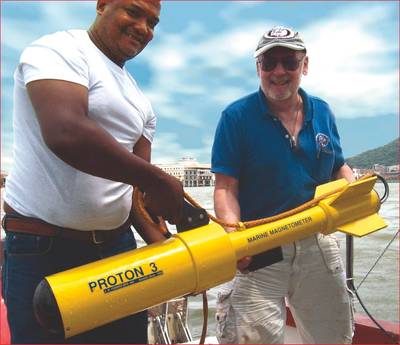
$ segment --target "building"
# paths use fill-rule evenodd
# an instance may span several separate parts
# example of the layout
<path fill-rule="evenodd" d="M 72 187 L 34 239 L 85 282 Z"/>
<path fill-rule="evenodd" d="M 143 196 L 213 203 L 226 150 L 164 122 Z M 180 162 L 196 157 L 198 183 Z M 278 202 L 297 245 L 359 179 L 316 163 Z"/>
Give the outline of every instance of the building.
<path fill-rule="evenodd" d="M 380 175 L 386 179 L 387 180 L 393 181 L 395 180 L 399 181 L 400 179 L 400 165 L 385 166 L 380 164 L 374 164 L 371 169 L 367 169 L 355 168 L 352 169 L 354 174 L 356 178 L 358 178 L 367 174 L 371 174 L 376 173 Z"/>
<path fill-rule="evenodd" d="M 214 174 L 210 172 L 211 167 L 210 164 L 206 164 L 198 163 L 197 160 L 192 157 L 183 157 L 175 164 L 156 164 L 157 168 L 158 167 L 167 173 L 175 177 L 181 181 L 184 187 L 196 187 L 215 186 L 215 179 Z"/>
<path fill-rule="evenodd" d="M 183 165 L 171 164 L 154 164 L 168 174 L 173 176 L 180 180 L 183 184 L 184 181 L 185 173 L 185 168 Z"/>
<path fill-rule="evenodd" d="M 184 179 L 183 183 L 184 187 L 197 187 L 214 186 L 215 182 L 214 175 L 211 173 L 210 168 L 204 167 L 187 167 L 184 171 Z"/>

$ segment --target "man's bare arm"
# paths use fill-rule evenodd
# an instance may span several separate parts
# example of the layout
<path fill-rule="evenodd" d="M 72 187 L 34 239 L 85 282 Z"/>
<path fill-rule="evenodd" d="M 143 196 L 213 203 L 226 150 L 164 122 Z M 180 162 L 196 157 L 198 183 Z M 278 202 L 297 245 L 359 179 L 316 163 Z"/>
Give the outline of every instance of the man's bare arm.
<path fill-rule="evenodd" d="M 232 223 L 237 223 L 240 219 L 240 207 L 238 199 L 239 191 L 239 183 L 237 179 L 231 176 L 215 173 L 216 183 L 214 193 L 214 209 L 217 217 L 227 222 Z M 237 266 L 239 270 L 243 273 L 247 273 L 247 267 L 251 261 L 251 257 L 246 257 L 238 261 Z M 234 231 L 233 227 L 224 229 L 228 232 Z"/>
<path fill-rule="evenodd" d="M 40 80 L 28 83 L 27 87 L 29 95 L 40 125 L 43 138 L 46 144 L 52 152 L 65 162 L 77 169 L 89 174 L 112 180 L 138 186 L 149 195 L 151 201 L 149 207 L 155 214 L 162 216 L 172 223 L 176 223 L 181 219 L 183 200 L 183 189 L 181 183 L 176 179 L 168 175 L 142 158 L 129 152 L 121 145 L 105 130 L 94 121 L 88 117 L 88 90 L 84 86 L 70 82 L 58 80 Z"/>
<path fill-rule="evenodd" d="M 136 213 L 136 212 L 133 208 L 130 215 L 133 226 L 147 244 L 153 243 L 158 241 L 162 241 L 166 239 L 156 226 L 149 224 L 141 215 Z M 138 140 L 133 149 L 133 154 L 140 157 L 148 162 L 151 162 L 151 143 L 144 136 L 140 136 L 142 137 Z M 158 221 L 163 222 L 163 220 L 161 219 Z"/>
<path fill-rule="evenodd" d="M 217 217 L 227 222 L 234 223 L 240 221 L 240 208 L 238 200 L 238 195 L 239 183 L 237 179 L 233 177 L 217 173 L 215 175 L 216 179 L 216 183 L 214 193 L 214 209 Z M 235 230 L 231 228 L 227 228 L 226 231 L 230 232 Z"/>
<path fill-rule="evenodd" d="M 355 180 L 355 178 L 353 172 L 349 166 L 346 163 L 335 173 L 334 178 L 335 179 L 345 178 L 348 182 L 354 182 Z"/>

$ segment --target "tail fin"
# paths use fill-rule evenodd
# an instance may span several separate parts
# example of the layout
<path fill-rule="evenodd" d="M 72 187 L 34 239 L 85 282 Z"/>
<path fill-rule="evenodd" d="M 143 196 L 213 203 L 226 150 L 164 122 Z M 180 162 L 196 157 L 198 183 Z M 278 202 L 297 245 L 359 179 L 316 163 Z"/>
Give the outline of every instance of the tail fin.
<path fill-rule="evenodd" d="M 315 193 L 315 198 L 343 187 L 341 191 L 332 195 L 321 201 L 324 204 L 330 209 L 335 210 L 346 209 L 355 202 L 359 201 L 360 198 L 364 198 L 369 195 L 373 191 L 373 187 L 377 179 L 376 175 L 371 177 L 359 180 L 350 184 L 344 179 L 333 181 L 329 183 L 318 186 Z M 358 220 L 347 223 L 338 227 L 337 230 L 353 236 L 360 237 L 364 236 L 381 229 L 387 226 L 386 222 L 376 213 L 373 213 Z M 376 212 L 379 208 L 379 204 L 378 203 Z"/>
<path fill-rule="evenodd" d="M 366 179 L 361 180 L 348 184 L 347 188 L 343 189 L 345 190 L 339 194 L 330 202 L 330 206 L 334 207 L 340 203 L 346 201 L 346 202 L 352 198 L 370 193 L 372 190 L 375 183 L 377 179 L 375 175 L 371 177 Z"/>
<path fill-rule="evenodd" d="M 344 189 L 336 195 L 335 193 L 333 198 L 328 203 L 329 205 L 334 206 L 339 203 L 343 200 L 368 193 L 372 190 L 377 178 L 376 176 L 371 176 L 371 177 L 364 179 L 351 183 L 347 182 L 345 179 L 341 179 L 337 180 L 317 186 L 314 197 L 315 198 L 340 188 L 342 187 Z M 330 199 L 331 197 L 327 198 Z"/>
<path fill-rule="evenodd" d="M 340 179 L 338 180 L 337 180 L 330 182 L 317 186 L 315 193 L 314 198 L 320 197 L 320 196 L 330 192 L 339 188 L 347 186 L 349 183 L 344 179 Z"/>
<path fill-rule="evenodd" d="M 379 215 L 375 213 L 362 219 L 343 225 L 337 228 L 337 230 L 350 235 L 358 237 L 362 237 L 386 227 L 388 227 L 386 223 Z"/>

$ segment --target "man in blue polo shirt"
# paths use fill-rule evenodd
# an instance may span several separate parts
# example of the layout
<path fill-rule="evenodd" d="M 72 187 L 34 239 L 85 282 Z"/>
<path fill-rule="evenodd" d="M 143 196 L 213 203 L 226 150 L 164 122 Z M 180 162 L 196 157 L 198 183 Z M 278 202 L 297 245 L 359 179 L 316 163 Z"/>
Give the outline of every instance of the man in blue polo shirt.
<path fill-rule="evenodd" d="M 298 33 L 289 28 L 275 27 L 263 35 L 254 54 L 260 85 L 259 91 L 244 97 L 229 105 L 223 112 L 216 131 L 212 154 L 212 170 L 216 175 L 214 199 L 216 216 L 229 222 L 246 221 L 271 216 L 296 207 L 313 198 L 316 186 L 337 178 L 345 178 L 350 182 L 354 180 L 351 169 L 345 164 L 333 113 L 326 102 L 305 92 L 300 86 L 301 78 L 308 73 L 308 59 L 304 42 Z M 303 343 L 351 343 L 353 330 L 352 309 L 351 299 L 347 292 L 343 267 L 336 239 L 331 235 L 317 234 L 251 258 L 246 258 L 238 262 L 239 272 L 233 281 L 223 286 L 218 294 L 217 311 L 217 335 L 221 343 L 283 343 L 286 317 L 285 297 L 290 307 Z"/>

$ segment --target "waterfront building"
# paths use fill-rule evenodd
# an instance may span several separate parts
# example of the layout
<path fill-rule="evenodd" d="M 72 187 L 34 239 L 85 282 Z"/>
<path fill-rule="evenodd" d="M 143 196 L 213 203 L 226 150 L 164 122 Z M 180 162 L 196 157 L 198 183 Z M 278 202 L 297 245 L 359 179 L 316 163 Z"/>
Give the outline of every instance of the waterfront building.
<path fill-rule="evenodd" d="M 399 181 L 400 179 L 400 165 L 385 166 L 380 164 L 374 164 L 371 169 L 354 168 L 352 169 L 355 176 L 358 180 L 358 178 L 367 174 L 376 173 L 380 175 L 386 179 L 392 181 Z"/>
<path fill-rule="evenodd" d="M 215 186 L 215 178 L 213 173 L 211 173 L 211 165 L 197 162 L 197 160 L 192 157 L 182 157 L 177 163 L 173 164 L 154 164 L 158 167 L 167 173 L 179 179 L 182 183 L 184 187 L 196 187 Z"/>

